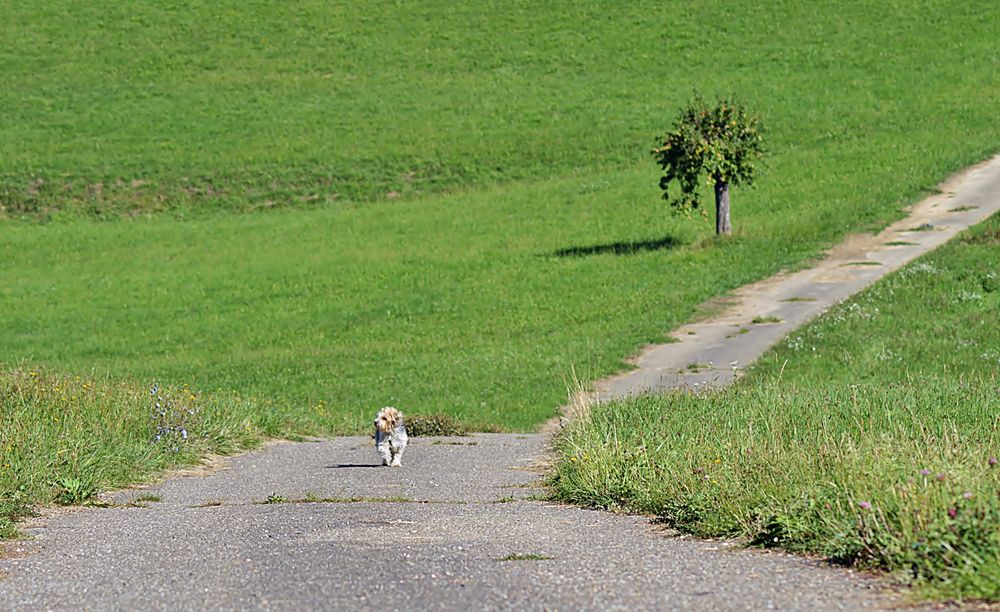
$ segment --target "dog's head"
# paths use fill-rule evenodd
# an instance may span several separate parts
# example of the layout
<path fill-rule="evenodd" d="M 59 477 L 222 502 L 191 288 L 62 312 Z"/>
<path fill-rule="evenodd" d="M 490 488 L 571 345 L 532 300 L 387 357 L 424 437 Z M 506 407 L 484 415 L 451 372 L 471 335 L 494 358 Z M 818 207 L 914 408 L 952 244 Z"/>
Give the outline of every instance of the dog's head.
<path fill-rule="evenodd" d="M 387 434 L 396 428 L 402 419 L 402 413 L 393 407 L 386 407 L 378 412 L 374 422 L 376 429 Z"/>

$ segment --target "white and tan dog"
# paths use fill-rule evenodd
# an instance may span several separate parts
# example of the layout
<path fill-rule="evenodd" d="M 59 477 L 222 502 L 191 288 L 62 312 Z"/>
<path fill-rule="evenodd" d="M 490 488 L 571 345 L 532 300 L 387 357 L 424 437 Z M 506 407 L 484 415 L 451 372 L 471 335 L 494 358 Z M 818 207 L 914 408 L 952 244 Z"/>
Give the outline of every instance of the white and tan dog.
<path fill-rule="evenodd" d="M 401 458 L 407 443 L 407 436 L 402 413 L 393 407 L 386 407 L 379 411 L 374 421 L 375 429 L 375 441 L 377 450 L 382 459 L 382 465 L 401 467 Z"/>

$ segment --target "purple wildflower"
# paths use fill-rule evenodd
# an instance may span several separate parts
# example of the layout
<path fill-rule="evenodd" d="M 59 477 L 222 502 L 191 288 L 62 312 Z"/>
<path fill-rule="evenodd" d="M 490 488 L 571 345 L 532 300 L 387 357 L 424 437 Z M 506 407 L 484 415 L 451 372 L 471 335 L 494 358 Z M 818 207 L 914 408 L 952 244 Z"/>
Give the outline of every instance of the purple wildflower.
<path fill-rule="evenodd" d="M 963 494 L 963 498 L 969 500 L 967 499 L 971 499 L 973 496 L 973 494 L 972 493 L 967 491 Z"/>
<path fill-rule="evenodd" d="M 947 476 L 943 473 L 939 473 L 938 475 L 937 473 L 936 479 L 939 481 L 943 481 L 945 480 Z"/>
<path fill-rule="evenodd" d="M 957 509 L 953 507 L 952 507 L 948 509 L 948 514 L 950 518 L 956 518 L 957 514 Z"/>
<path fill-rule="evenodd" d="M 871 508 L 871 504 L 869 502 L 865 501 L 861 501 L 858 505 L 863 509 L 869 509 Z"/>
<path fill-rule="evenodd" d="M 920 469 L 920 474 L 924 476 L 927 476 L 931 474 L 931 471 L 928 469 L 922 469 L 921 471 Z"/>
<path fill-rule="evenodd" d="M 998 461 L 997 457 L 993 456 L 988 459 L 988 464 L 991 466 L 995 466 L 998 462 Z"/>

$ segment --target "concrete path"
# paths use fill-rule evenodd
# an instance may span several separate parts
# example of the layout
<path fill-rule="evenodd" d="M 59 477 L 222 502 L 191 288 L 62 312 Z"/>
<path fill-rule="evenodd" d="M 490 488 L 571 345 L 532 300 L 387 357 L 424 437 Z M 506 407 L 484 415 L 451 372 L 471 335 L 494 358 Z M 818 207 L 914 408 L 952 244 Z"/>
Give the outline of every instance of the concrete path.
<path fill-rule="evenodd" d="M 686 387 L 721 386 L 732 382 L 743 369 L 779 340 L 807 321 L 912 260 L 940 246 L 960 232 L 1000 211 L 1000 155 L 953 177 L 941 186 L 941 193 L 928 198 L 915 205 L 908 216 L 876 235 L 853 236 L 835 248 L 815 266 L 795 273 L 781 275 L 741 288 L 725 311 L 706 320 L 683 326 L 671 334 L 676 342 L 648 347 L 634 361 L 636 370 L 596 383 L 598 401 L 644 392 Z M 755 318 L 775 322 L 754 323 Z"/>
<path fill-rule="evenodd" d="M 281 443 L 233 459 L 207 474 L 172 478 L 148 489 L 114 494 L 112 507 L 57 511 L 25 525 L 33 540 L 7 543 L 0 564 L 0 610 L 65 609 L 494 609 L 821 610 L 895 607 L 901 600 L 875 579 L 799 557 L 734 548 L 727 544 L 668 537 L 649 519 L 565 507 L 534 500 L 548 437 L 536 434 L 412 439 L 401 469 L 377 468 L 371 440 L 357 437 L 310 443 Z M 775 341 L 812 316 L 1000 208 L 1000 162 L 1000 157 L 952 180 L 943 194 L 919 204 L 910 217 L 877 237 L 850 239 L 817 268 L 759 283 L 738 292 L 735 304 L 721 316 L 679 329 L 676 343 L 651 348 L 637 359 L 637 371 L 598 384 L 599 400 L 651 389 L 725 383 Z M 772 316 L 782 322 L 753 325 L 752 318 Z M 682 373 L 693 362 L 707 365 L 697 374 Z M 142 495 L 156 495 L 159 501 L 139 502 Z"/>

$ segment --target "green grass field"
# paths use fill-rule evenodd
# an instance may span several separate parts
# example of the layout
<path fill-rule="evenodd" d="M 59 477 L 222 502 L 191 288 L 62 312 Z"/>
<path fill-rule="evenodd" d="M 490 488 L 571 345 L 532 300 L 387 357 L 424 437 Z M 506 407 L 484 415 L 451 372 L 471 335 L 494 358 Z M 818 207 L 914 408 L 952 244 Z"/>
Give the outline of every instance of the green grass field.
<path fill-rule="evenodd" d="M 515 3 L 497 11 L 429 2 L 376 5 L 183 3 L 131 6 L 99 1 L 82 8 L 68 3 L 17 6 L 0 30 L 10 44 L 8 82 L 0 93 L 0 189 L 8 218 L 0 241 L 3 361 L 190 385 L 202 390 L 235 389 L 273 399 L 290 417 L 329 431 L 358 431 L 376 404 L 445 411 L 477 423 L 526 430 L 553 413 L 572 374 L 591 378 L 613 371 L 631 351 L 691 316 L 699 302 L 809 257 L 847 231 L 879 226 L 946 174 L 997 149 L 1000 132 L 991 112 L 1000 99 L 993 44 L 997 23 L 971 4 L 852 3 L 832 10 L 765 3 L 733 13 L 727 4 L 628 3 L 609 12 L 597 4 Z M 649 148 L 694 89 L 736 93 L 757 107 L 767 120 L 772 157 L 759 189 L 734 193 L 736 240 L 713 243 L 708 223 L 675 220 L 660 202 Z M 229 216 L 208 211 L 304 207 L 282 214 Z M 92 221 L 159 210 L 175 212 L 138 220 Z M 731 16 L 720 28 L 712 16 L 720 11 Z"/>
<path fill-rule="evenodd" d="M 655 136 L 693 91 L 736 94 L 759 108 L 767 120 L 776 157 L 771 188 L 746 206 L 828 209 L 824 221 L 844 229 L 860 212 L 863 222 L 883 219 L 892 207 L 956 169 L 995 151 L 998 138 L 993 116 L 999 80 L 993 44 L 998 28 L 990 2 L 848 2 L 821 9 L 776 1 L 753 4 L 642 2 L 619 3 L 521 2 L 460 7 L 450 2 L 338 3 L 304 0 L 292 3 L 185 1 L 124 4 L 101 0 L 85 4 L 56 1 L 11 5 L 1 26 L 5 83 L 0 92 L 0 177 L 6 214 L 50 216 L 55 209 L 99 216 L 138 209 L 247 209 L 330 204 L 384 198 L 392 191 L 407 196 L 509 180 L 588 175 L 595 168 L 619 168 L 647 160 Z"/>
<path fill-rule="evenodd" d="M 826 7 L 788 3 L 538 2 L 459 6 L 449 2 L 342 3 L 187 2 L 123 3 L 55 1 L 10 5 L 0 23 L 4 84 L 0 91 L 0 356 L 9 389 L 22 389 L 25 372 L 41 370 L 47 380 L 98 380 L 116 409 L 135 414 L 102 446 L 86 451 L 96 465 L 65 465 L 59 437 L 103 424 L 100 401 L 78 411 L 73 429 L 52 428 L 68 405 L 44 393 L 2 395 L 7 420 L 1 431 L 5 464 L 19 466 L 0 482 L 4 517 L 77 489 L 116 486 L 187 456 L 140 451 L 155 432 L 141 393 L 154 381 L 193 388 L 215 420 L 192 422 L 191 456 L 207 448 L 232 448 L 263 434 L 359 432 L 367 428 L 374 408 L 391 403 L 408 412 L 447 413 L 475 427 L 529 430 L 554 414 L 573 378 L 593 379 L 622 367 L 624 357 L 691 317 L 702 302 L 786 267 L 800 265 L 848 232 L 880 227 L 948 174 L 1000 150 L 1000 74 L 995 47 L 1000 21 L 990 2 L 848 2 Z M 708 222 L 674 218 L 661 201 L 651 149 L 678 109 L 695 92 L 736 95 L 763 114 L 771 156 L 757 189 L 733 191 L 735 238 L 716 242 Z M 19 463 L 38 435 L 50 436 L 44 461 Z M 116 459 L 115 440 L 136 451 Z"/>
<path fill-rule="evenodd" d="M 751 374 L 732 389 L 716 394 L 674 394 L 600 406 L 568 430 L 559 442 L 563 458 L 554 481 L 560 498 L 597 507 L 630 509 L 658 514 L 682 530 L 704 536 L 738 537 L 757 545 L 821 554 L 842 562 L 891 572 L 900 580 L 920 586 L 927 597 L 1000 599 L 1000 542 L 996 526 L 1000 516 L 1000 427 L 996 418 L 1000 407 L 1000 217 L 996 217 L 893 275 L 804 327 L 759 361 Z"/>

